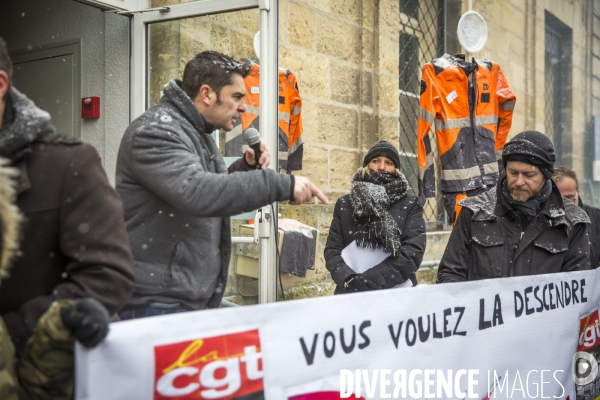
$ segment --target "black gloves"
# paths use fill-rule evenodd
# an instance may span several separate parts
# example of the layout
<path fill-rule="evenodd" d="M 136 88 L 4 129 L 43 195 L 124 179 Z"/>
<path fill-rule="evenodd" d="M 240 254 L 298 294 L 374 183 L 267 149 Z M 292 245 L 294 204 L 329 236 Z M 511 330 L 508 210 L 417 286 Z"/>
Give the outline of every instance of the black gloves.
<path fill-rule="evenodd" d="M 362 292 L 367 291 L 374 290 L 378 289 L 378 285 L 370 280 L 363 278 L 361 274 L 350 275 L 345 281 L 344 284 L 344 288 L 347 293 Z"/>
<path fill-rule="evenodd" d="M 96 346 L 108 333 L 109 316 L 105 307 L 96 300 L 91 298 L 83 298 L 75 301 L 72 305 L 61 310 L 61 318 L 66 328 L 70 329 L 75 338 L 86 347 L 90 348 Z"/>

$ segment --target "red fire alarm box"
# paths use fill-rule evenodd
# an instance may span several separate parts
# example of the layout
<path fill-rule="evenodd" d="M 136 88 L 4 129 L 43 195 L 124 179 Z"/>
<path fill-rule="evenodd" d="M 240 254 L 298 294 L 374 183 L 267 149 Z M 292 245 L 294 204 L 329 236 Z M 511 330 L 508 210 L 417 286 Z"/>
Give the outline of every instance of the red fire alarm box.
<path fill-rule="evenodd" d="M 87 97 L 82 99 L 82 119 L 95 119 L 100 118 L 100 97 Z"/>

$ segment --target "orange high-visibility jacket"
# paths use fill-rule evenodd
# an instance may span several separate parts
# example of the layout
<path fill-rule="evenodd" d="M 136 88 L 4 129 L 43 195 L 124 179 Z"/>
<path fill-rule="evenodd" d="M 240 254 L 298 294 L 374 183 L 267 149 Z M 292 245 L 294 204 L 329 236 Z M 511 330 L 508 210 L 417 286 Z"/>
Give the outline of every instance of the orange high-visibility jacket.
<path fill-rule="evenodd" d="M 279 74 L 278 120 L 279 130 L 279 168 L 291 171 L 302 169 L 303 146 L 302 136 L 302 120 L 301 115 L 302 99 L 299 93 L 295 75 L 290 70 L 280 69 Z M 258 64 L 252 63 L 250 73 L 244 80 L 246 92 L 244 101 L 247 111 L 241 114 L 240 123 L 235 125 L 233 130 L 226 133 L 226 155 L 236 156 L 241 155 L 241 146 L 243 145 L 242 134 L 247 128 L 252 127 L 260 131 L 259 126 L 259 117 L 260 95 L 259 90 L 260 68 Z"/>
<path fill-rule="evenodd" d="M 499 65 L 489 60 L 476 60 L 472 63 L 447 54 L 424 65 L 422 71 L 420 106 L 418 121 L 418 144 L 419 190 L 422 199 L 435 196 L 435 181 L 431 143 L 433 139 L 430 135 L 434 126 L 441 167 L 441 189 L 445 192 L 463 192 L 496 184 L 499 176 L 499 168 L 497 160 L 501 160 L 501 154 L 511 126 L 516 98 Z"/>

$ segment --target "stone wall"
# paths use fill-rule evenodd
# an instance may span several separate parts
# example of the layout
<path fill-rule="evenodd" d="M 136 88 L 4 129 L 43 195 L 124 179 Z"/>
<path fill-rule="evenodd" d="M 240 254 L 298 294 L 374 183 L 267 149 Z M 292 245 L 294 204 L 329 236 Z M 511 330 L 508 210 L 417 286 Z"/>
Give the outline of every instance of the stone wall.
<path fill-rule="evenodd" d="M 351 179 L 371 145 L 383 138 L 398 144 L 399 31 L 400 27 L 399 2 L 390 0 L 280 0 L 279 66 L 289 69 L 297 75 L 299 87 L 303 100 L 302 108 L 304 149 L 303 170 L 294 174 L 308 177 L 322 189 L 331 201 L 331 205 L 280 206 L 282 216 L 293 218 L 318 228 L 321 234 L 317 249 L 316 279 L 331 279 L 326 269 L 323 254 L 335 202 L 340 196 L 349 193 Z"/>
<path fill-rule="evenodd" d="M 592 113 L 595 115 L 600 115 L 600 2 L 595 1 L 592 10 L 588 10 L 590 17 L 590 22 L 587 29 L 592 32 L 591 41 L 591 49 L 590 49 L 592 70 L 591 78 L 592 86 Z"/>
<path fill-rule="evenodd" d="M 361 164 L 366 150 L 381 137 L 398 143 L 398 122 L 399 48 L 398 37 L 400 18 L 397 1 L 353 0 L 280 0 L 280 37 L 279 58 L 280 66 L 296 73 L 303 100 L 302 114 L 304 127 L 303 137 L 305 145 L 304 168 L 296 174 L 308 177 L 321 187 L 332 201 L 349 192 L 352 175 Z"/>
<path fill-rule="evenodd" d="M 587 51 L 589 56 L 588 63 L 588 68 L 591 72 L 587 81 L 592 93 L 590 105 L 591 111 L 591 115 L 600 116 L 600 2 L 595 1 L 588 13 L 587 30 L 592 33 L 589 38 L 590 42 Z M 600 183 L 591 181 L 592 177 L 590 174 L 586 176 L 586 180 L 581 186 L 586 194 L 585 201 L 596 206 L 600 206 Z M 593 162 L 590 158 L 585 164 L 585 169 L 589 171 L 593 170 Z M 590 150 L 594 144 L 590 134 L 586 144 Z"/>
<path fill-rule="evenodd" d="M 545 88 L 545 15 L 547 11 L 572 30 L 571 78 L 572 99 L 561 99 L 561 106 L 568 110 L 566 130 L 562 133 L 568 142 L 554 144 L 562 147 L 564 164 L 577 172 L 582 182 L 582 193 L 591 203 L 600 204 L 598 197 L 591 194 L 598 188 L 591 184 L 591 155 L 590 144 L 592 96 L 592 83 L 596 84 L 597 92 L 596 96 L 600 96 L 600 80 L 592 80 L 591 72 L 595 61 L 600 75 L 600 58 L 592 57 L 592 40 L 600 47 L 598 36 L 593 39 L 592 32 L 593 22 L 597 23 L 596 34 L 600 36 L 600 7 L 586 0 L 567 0 L 563 1 L 551 0 L 540 1 L 530 0 L 478 0 L 474 5 L 474 10 L 479 12 L 486 20 L 489 34 L 487 43 L 483 51 L 477 54 L 477 58 L 488 58 L 499 63 L 517 97 L 512 127 L 509 137 L 525 130 L 534 129 L 546 133 L 546 116 L 545 103 L 547 95 Z M 600 116 L 600 101 L 594 99 L 594 113 Z M 463 11 L 466 11 L 466 1 L 463 1 Z M 594 53 L 600 55 L 600 50 Z"/>

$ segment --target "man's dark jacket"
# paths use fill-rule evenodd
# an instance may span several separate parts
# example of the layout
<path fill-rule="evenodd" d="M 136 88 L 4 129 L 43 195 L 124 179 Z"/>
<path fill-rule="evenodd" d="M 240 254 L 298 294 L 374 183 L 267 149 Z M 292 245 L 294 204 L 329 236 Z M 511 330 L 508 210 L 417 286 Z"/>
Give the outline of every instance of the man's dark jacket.
<path fill-rule="evenodd" d="M 581 197 L 579 197 L 579 205 L 586 213 L 592 222 L 587 226 L 588 230 L 588 234 L 590 242 L 590 262 L 591 269 L 597 269 L 600 265 L 600 209 L 598 208 L 587 205 L 582 202 Z"/>
<path fill-rule="evenodd" d="M 153 302 L 179 303 L 190 309 L 214 308 L 219 306 L 225 290 L 231 253 L 231 237 L 230 216 L 253 210 L 276 201 L 288 200 L 292 197 L 293 176 L 279 174 L 270 169 L 230 173 L 211 135 L 213 128 L 208 126 L 190 98 L 181 88 L 179 80 L 171 80 L 164 88 L 163 97 L 130 125 L 123 136 L 118 155 L 116 177 L 116 187 L 123 200 L 126 222 L 136 266 L 136 280 L 134 292 L 130 302 L 131 306 L 146 306 Z M 242 170 L 243 159 L 238 159 L 236 171 Z"/>
<path fill-rule="evenodd" d="M 78 140 L 54 134 L 49 115 L 35 106 L 28 98 L 11 87 L 10 92 L 9 108 L 0 131 L 0 156 L 11 158 L 11 164 L 20 172 L 17 185 L 17 204 L 25 218 L 19 253 L 10 270 L 10 278 L 3 281 L 0 290 L 0 312 L 18 350 L 25 344 L 38 320 L 54 300 L 92 297 L 100 301 L 111 314 L 120 309 L 130 297 L 134 280 L 134 267 L 124 222 L 122 203 L 117 193 L 110 185 L 101 164 L 99 155 L 93 147 Z"/>
<path fill-rule="evenodd" d="M 583 210 L 570 201 L 564 201 L 556 185 L 552 181 L 552 191 L 548 200 L 540 212 L 532 221 L 521 238 L 521 230 L 518 218 L 514 210 L 505 200 L 501 187 L 502 178 L 496 187 L 481 195 L 465 199 L 460 203 L 463 207 L 456 225 L 453 229 L 438 270 L 437 282 L 441 283 L 515 276 L 535 275 L 571 271 L 585 270 L 590 268 L 587 226 L 591 222 Z"/>
<path fill-rule="evenodd" d="M 421 264 L 426 246 L 425 224 L 422 215 L 423 211 L 415 196 L 407 194 L 390 206 L 389 211 L 401 231 L 400 237 L 401 245 L 399 252 L 395 257 L 391 256 L 379 264 L 364 272 L 363 276 L 377 284 L 380 289 L 391 288 L 410 279 L 413 285 L 417 284 L 415 273 Z M 344 293 L 343 283 L 351 275 L 356 273 L 342 259 L 341 253 L 344 248 L 354 241 L 354 233 L 358 229 L 354 216 L 354 210 L 350 201 L 350 196 L 346 195 L 337 200 L 324 254 L 326 262 L 326 267 L 337 285 L 336 293 Z"/>

